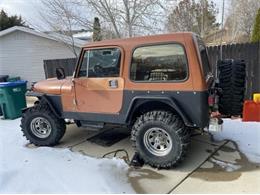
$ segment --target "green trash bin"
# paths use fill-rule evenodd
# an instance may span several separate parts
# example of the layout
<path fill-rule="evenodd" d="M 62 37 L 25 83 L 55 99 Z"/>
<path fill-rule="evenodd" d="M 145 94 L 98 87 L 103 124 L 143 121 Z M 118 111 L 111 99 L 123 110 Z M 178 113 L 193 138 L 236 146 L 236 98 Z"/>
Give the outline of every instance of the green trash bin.
<path fill-rule="evenodd" d="M 9 77 L 7 80 L 7 82 L 13 82 L 21 80 L 21 78 L 19 77 Z"/>
<path fill-rule="evenodd" d="M 15 82 L 4 82 L 0 83 L 0 104 L 4 119 L 13 119 L 17 118 L 21 116 L 21 110 L 26 107 L 26 100 L 25 95 L 27 87 L 26 85 L 27 81 L 17 81 Z"/>

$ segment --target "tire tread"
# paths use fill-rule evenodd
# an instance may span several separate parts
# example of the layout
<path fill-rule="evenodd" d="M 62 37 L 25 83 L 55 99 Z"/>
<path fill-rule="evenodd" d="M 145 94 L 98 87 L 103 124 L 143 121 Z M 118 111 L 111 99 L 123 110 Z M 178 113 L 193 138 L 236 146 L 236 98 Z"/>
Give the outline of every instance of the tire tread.
<path fill-rule="evenodd" d="M 173 161 L 163 162 L 159 164 L 157 162 L 149 160 L 144 156 L 140 156 L 141 159 L 146 163 L 152 166 L 152 167 L 163 168 L 170 168 L 176 166 L 181 162 L 183 161 L 187 153 L 188 148 L 190 143 L 190 134 L 188 130 L 185 126 L 181 119 L 176 115 L 170 112 L 166 111 L 163 111 L 158 110 L 154 111 L 148 112 L 140 116 L 134 124 L 132 128 L 131 135 L 131 139 L 133 147 L 137 153 L 139 153 L 139 149 L 136 143 L 138 138 L 137 137 L 138 133 L 141 129 L 144 124 L 151 121 L 160 121 L 166 124 L 173 130 L 176 131 L 178 137 L 180 138 L 181 142 L 181 149 L 178 153 L 178 154 L 177 158 L 176 156 Z"/>

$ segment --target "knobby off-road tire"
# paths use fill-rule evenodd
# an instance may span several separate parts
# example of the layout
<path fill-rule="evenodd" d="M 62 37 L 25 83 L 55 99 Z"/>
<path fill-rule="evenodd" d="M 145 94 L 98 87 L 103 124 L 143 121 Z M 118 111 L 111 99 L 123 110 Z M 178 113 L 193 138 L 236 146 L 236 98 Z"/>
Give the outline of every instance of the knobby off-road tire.
<path fill-rule="evenodd" d="M 190 135 L 182 120 L 176 115 L 170 112 L 164 111 L 152 111 L 146 113 L 138 118 L 132 128 L 131 137 L 132 143 L 134 148 L 139 155 L 142 160 L 153 167 L 162 168 L 169 168 L 175 166 L 183 160 L 186 154 L 190 140 Z M 162 146 L 167 145 L 168 149 L 165 150 L 165 147 L 157 147 L 155 142 L 157 141 L 158 146 L 158 139 L 160 139 L 160 134 L 163 139 Z M 157 140 L 154 138 L 158 138 Z"/>
<path fill-rule="evenodd" d="M 37 146 L 52 146 L 57 145 L 65 133 L 66 127 L 64 120 L 58 118 L 53 114 L 51 110 L 47 104 L 38 104 L 33 107 L 29 108 L 25 113 L 23 113 L 21 121 L 21 129 L 24 135 L 30 143 L 32 143 Z"/>
<path fill-rule="evenodd" d="M 244 61 L 240 60 L 235 60 L 229 59 L 231 60 L 225 60 L 221 61 L 218 65 L 219 73 L 219 86 L 222 90 L 222 93 L 220 94 L 219 103 L 219 111 L 220 113 L 225 115 L 232 116 L 241 115 L 242 113 L 244 97 L 245 92 L 246 72 L 246 67 Z"/>

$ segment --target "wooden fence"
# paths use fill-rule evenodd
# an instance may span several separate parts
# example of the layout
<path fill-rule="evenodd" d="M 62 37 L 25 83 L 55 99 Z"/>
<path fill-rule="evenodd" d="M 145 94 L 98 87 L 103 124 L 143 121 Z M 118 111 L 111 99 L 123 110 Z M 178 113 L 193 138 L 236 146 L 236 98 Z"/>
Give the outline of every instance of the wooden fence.
<path fill-rule="evenodd" d="M 245 61 L 247 68 L 247 73 L 246 94 L 246 99 L 252 99 L 252 93 L 256 92 L 260 92 L 260 43 L 246 43 L 244 44 L 239 44 L 223 45 L 223 59 L 240 59 Z M 64 68 L 66 76 L 71 76 L 74 71 L 76 63 L 76 58 L 70 58 L 68 59 L 46 60 L 44 60 L 44 66 L 45 74 L 46 78 L 50 78 L 55 77 L 56 73 L 56 68 L 60 67 Z M 208 47 L 208 51 L 210 63 L 215 67 L 219 58 L 220 50 L 220 46 L 212 46 Z"/>
<path fill-rule="evenodd" d="M 252 99 L 252 93 L 259 92 L 260 92 L 260 43 L 246 43 L 242 44 L 238 44 L 224 45 L 222 49 L 223 53 L 223 59 L 237 59 L 244 60 L 246 64 L 246 70 L 247 74 L 246 81 L 246 91 L 245 95 L 246 99 Z M 208 51 L 210 63 L 214 66 L 216 65 L 218 58 L 219 60 L 220 50 L 220 46 L 211 46 L 213 47 L 208 47 Z"/>

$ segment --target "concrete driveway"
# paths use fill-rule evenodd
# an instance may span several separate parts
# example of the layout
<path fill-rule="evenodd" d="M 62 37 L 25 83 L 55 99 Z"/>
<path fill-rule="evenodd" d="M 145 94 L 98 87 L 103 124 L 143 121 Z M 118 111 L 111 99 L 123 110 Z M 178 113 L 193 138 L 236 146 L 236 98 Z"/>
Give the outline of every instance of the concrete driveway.
<path fill-rule="evenodd" d="M 235 143 L 229 141 L 217 142 L 213 142 L 210 137 L 211 136 L 204 134 L 206 135 L 194 136 L 192 139 L 191 145 L 187 156 L 184 162 L 176 168 L 169 170 L 160 170 L 145 166 L 139 169 L 129 168 L 129 181 L 137 193 L 175 193 L 255 193 L 260 194 L 260 164 L 254 164 L 249 162 L 245 156 L 238 149 Z M 101 132 L 92 131 L 82 128 L 78 128 L 74 125 L 69 125 L 65 135 L 61 142 L 57 147 L 64 148 L 68 148 L 74 152 L 79 152 L 86 155 L 98 158 L 102 158 L 106 154 L 121 149 L 127 150 L 130 160 L 135 152 L 132 149 L 129 137 L 122 140 L 109 147 L 102 146 L 89 141 L 88 139 L 100 133 Z M 125 158 L 125 154 L 123 153 L 118 153 L 117 157 Z M 28 102 L 28 106 L 32 105 L 34 98 Z M 112 158 L 114 153 L 107 155 L 108 158 Z M 125 131 L 122 129 L 116 129 L 120 132 Z"/>
<path fill-rule="evenodd" d="M 210 137 L 211 136 L 204 134 L 206 135 L 193 136 L 189 152 L 184 162 L 176 168 L 169 170 L 160 170 L 145 166 L 139 169 L 131 168 L 129 170 L 129 181 L 137 193 L 224 193 L 260 193 L 260 164 L 254 164 L 249 162 L 245 156 L 238 149 L 235 143 L 229 141 L 217 142 L 213 142 Z M 76 127 L 75 125 L 68 125 L 66 133 L 60 144 L 56 147 L 67 148 L 74 152 L 79 152 L 86 155 L 98 158 L 101 158 L 105 155 L 109 158 L 113 158 L 114 151 L 122 149 L 127 150 L 130 160 L 134 154 L 129 137 L 126 138 L 108 147 L 103 146 L 89 141 L 89 139 L 103 132 L 98 132 Z M 126 154 L 122 152 L 118 152 L 117 157 L 124 158 Z M 35 99 L 31 98 L 28 102 L 28 106 L 32 106 Z M 125 132 L 125 129 L 115 129 L 119 132 Z M 106 155 L 111 152 L 113 152 L 109 155 Z M 112 129 L 107 129 L 108 131 Z"/>
<path fill-rule="evenodd" d="M 193 137 L 190 149 L 186 159 L 181 165 L 176 168 L 169 170 L 160 170 L 145 166 L 139 169 L 129 168 L 129 181 L 137 193 L 260 193 L 260 189 L 259 185 L 260 181 L 260 172 L 259 165 L 249 163 L 244 155 L 239 152 L 235 144 L 229 141 L 218 142 L 213 142 L 208 135 L 202 135 Z M 125 138 L 111 146 L 105 147 L 90 141 L 88 139 L 100 133 L 87 130 L 87 129 L 78 128 L 74 125 L 69 125 L 65 136 L 58 147 L 65 148 L 70 148 L 72 151 L 99 158 L 102 158 L 104 154 L 120 149 L 125 149 L 131 159 L 134 153 L 129 138 Z M 126 155 L 123 153 L 118 153 L 117 157 L 123 157 Z M 112 158 L 114 153 L 107 156 L 108 158 Z M 118 131 L 122 131 L 122 129 L 117 129 Z"/>

